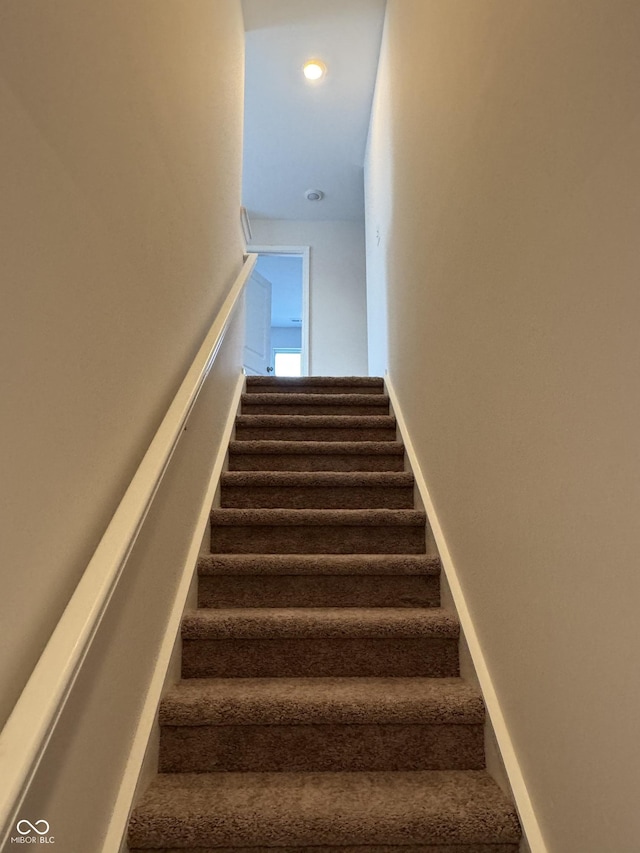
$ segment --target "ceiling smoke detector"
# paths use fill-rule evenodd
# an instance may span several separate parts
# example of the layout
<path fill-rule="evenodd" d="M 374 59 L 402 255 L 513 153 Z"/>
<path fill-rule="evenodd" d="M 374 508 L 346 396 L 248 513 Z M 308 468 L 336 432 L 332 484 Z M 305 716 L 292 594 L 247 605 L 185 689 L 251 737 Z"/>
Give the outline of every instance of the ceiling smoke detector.
<path fill-rule="evenodd" d="M 323 191 L 316 189 L 310 189 L 305 192 L 305 198 L 309 201 L 319 201 L 323 199 L 324 195 Z"/>

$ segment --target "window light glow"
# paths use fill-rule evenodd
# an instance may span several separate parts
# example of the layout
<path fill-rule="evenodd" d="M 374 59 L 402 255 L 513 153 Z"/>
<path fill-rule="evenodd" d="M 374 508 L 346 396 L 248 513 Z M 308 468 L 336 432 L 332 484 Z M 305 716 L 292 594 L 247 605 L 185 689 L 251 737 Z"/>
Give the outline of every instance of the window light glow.
<path fill-rule="evenodd" d="M 306 62 L 303 67 L 303 73 L 308 80 L 316 81 L 321 79 L 326 74 L 326 66 L 319 60 L 314 59 Z"/>
<path fill-rule="evenodd" d="M 275 375 L 279 377 L 300 377 L 302 374 L 301 354 L 300 350 L 295 351 L 293 350 L 276 350 L 274 355 Z"/>

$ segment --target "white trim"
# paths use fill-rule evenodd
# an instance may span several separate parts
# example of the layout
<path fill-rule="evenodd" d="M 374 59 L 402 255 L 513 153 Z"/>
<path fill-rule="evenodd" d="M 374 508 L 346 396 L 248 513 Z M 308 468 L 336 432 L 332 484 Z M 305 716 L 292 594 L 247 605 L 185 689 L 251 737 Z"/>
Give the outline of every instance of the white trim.
<path fill-rule="evenodd" d="M 0 735 L 0 755 L 2 759 L 2 787 L 0 791 L 0 848 L 5 843 L 28 787 L 34 775 L 109 602 L 178 442 L 184 426 L 220 348 L 241 293 L 258 257 L 252 254 L 246 257 L 244 264 L 182 383 L 128 488 Z"/>
<path fill-rule="evenodd" d="M 309 376 L 311 371 L 310 340 L 310 246 L 288 246 L 250 245 L 251 253 L 277 255 L 301 255 L 303 260 L 302 271 L 302 323 L 301 328 L 302 376 Z"/>
<path fill-rule="evenodd" d="M 532 853 L 548 853 L 533 807 L 526 784 L 499 702 L 487 664 L 472 620 L 453 560 L 450 553 L 414 448 L 412 444 L 397 396 L 388 372 L 385 376 L 385 384 L 392 408 L 419 494 L 424 504 L 425 509 L 468 647 L 510 784 L 525 836 Z"/>
<path fill-rule="evenodd" d="M 150 736 L 154 725 L 169 666 L 180 626 L 206 526 L 208 522 L 216 491 L 224 465 L 227 451 L 232 435 L 246 379 L 242 373 L 238 379 L 218 449 L 207 491 L 192 538 L 183 573 L 161 646 L 134 738 L 124 775 L 112 813 L 101 853 L 110 853 L 121 848 L 127 828 L 135 792 Z"/>

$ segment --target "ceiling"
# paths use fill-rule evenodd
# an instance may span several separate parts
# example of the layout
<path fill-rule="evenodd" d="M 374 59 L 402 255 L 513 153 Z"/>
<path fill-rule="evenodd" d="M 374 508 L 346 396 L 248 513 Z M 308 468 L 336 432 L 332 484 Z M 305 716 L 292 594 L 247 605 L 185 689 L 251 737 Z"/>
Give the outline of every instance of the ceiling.
<path fill-rule="evenodd" d="M 384 16 L 385 0 L 242 0 L 246 33 L 245 124 L 243 202 L 251 217 L 299 220 L 362 219 L 364 214 L 363 164 Z M 327 67 L 326 77 L 318 83 L 308 83 L 301 72 L 304 61 L 319 57 Z M 307 189 L 321 189 L 326 195 L 321 202 L 308 202 L 304 195 Z"/>

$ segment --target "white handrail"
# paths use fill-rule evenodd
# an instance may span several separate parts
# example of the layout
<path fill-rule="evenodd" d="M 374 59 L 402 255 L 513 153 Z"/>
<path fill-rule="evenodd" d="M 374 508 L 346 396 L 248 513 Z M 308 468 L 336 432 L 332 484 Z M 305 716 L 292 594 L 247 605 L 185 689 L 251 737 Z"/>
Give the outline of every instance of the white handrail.
<path fill-rule="evenodd" d="M 257 254 L 245 255 L 245 262 L 179 389 L 67 606 L 0 735 L 0 846 L 5 843 L 25 794 L 38 766 L 103 614 L 111 597 L 181 435 L 184 426 L 220 348 L 240 295 L 256 263 Z"/>

